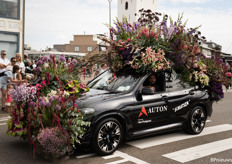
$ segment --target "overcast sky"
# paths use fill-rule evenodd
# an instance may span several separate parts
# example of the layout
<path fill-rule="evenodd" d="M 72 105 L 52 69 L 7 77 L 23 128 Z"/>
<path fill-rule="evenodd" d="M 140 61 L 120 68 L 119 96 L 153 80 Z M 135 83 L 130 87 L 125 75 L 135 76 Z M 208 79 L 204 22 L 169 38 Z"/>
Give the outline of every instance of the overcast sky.
<path fill-rule="evenodd" d="M 25 43 L 31 45 L 33 49 L 41 50 L 47 47 L 53 47 L 53 44 L 66 44 L 73 39 L 73 35 L 78 34 L 92 34 L 107 33 L 108 29 L 105 25 L 109 22 L 109 6 L 108 0 L 35 0 L 26 0 L 26 12 Z M 232 53 L 232 0 L 158 0 L 157 10 L 162 13 L 165 13 L 172 16 L 175 21 L 178 14 L 184 12 L 184 21 L 188 19 L 187 27 L 195 27 L 201 25 L 200 32 L 206 37 L 208 41 L 212 41 L 221 45 L 224 52 L 228 53 Z M 112 19 L 115 19 L 117 15 L 117 0 L 112 0 Z"/>

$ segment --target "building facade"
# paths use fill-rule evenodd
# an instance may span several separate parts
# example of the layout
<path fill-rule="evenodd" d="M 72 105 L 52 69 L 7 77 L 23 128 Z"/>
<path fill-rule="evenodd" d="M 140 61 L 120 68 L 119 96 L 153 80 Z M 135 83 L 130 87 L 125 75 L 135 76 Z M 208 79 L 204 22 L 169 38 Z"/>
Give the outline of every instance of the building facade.
<path fill-rule="evenodd" d="M 147 10 L 148 9 L 152 10 L 152 12 L 155 12 L 157 8 L 157 0 L 118 0 L 118 12 L 117 16 L 120 22 L 125 16 L 128 20 L 128 22 L 132 23 L 137 21 L 139 17 L 138 14 L 136 17 L 135 13 L 138 13 L 139 10 L 143 8 Z"/>
<path fill-rule="evenodd" d="M 24 20 L 25 4 L 25 0 L 0 0 L 0 51 L 2 50 L 6 50 L 8 60 L 9 59 L 17 54 L 17 52 L 23 54 L 24 48 L 23 50 L 24 44 Z"/>
<path fill-rule="evenodd" d="M 99 53 L 99 52 L 101 48 L 99 44 L 99 39 L 97 39 L 97 35 L 74 35 L 74 37 L 73 41 L 70 41 L 69 44 L 59 44 L 53 45 L 53 48 L 57 50 L 59 52 L 67 52 L 82 53 L 80 54 L 86 53 L 84 54 L 93 53 Z"/>
<path fill-rule="evenodd" d="M 220 56 L 226 54 L 222 52 L 222 46 L 215 43 L 211 41 L 207 42 L 206 42 L 201 45 L 201 50 L 204 55 L 206 55 L 207 58 L 211 58 L 213 56 L 220 58 L 222 57 Z"/>

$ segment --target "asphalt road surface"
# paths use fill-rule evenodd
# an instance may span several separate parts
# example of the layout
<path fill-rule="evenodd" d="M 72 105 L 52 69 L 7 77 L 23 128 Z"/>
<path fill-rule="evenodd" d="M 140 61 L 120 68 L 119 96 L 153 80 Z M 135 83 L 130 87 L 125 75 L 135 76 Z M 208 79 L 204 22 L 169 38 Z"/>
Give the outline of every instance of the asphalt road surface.
<path fill-rule="evenodd" d="M 101 164 L 105 163 L 112 164 L 130 164 L 134 163 L 143 164 L 169 164 L 192 163 L 197 164 L 228 163 L 232 163 L 232 91 L 228 91 L 225 95 L 224 100 L 214 104 L 214 109 L 212 117 L 208 119 L 205 129 L 200 135 L 188 135 L 181 131 L 177 131 L 165 133 L 128 142 L 121 144 L 119 149 L 112 155 L 108 156 L 98 156 L 91 151 L 91 149 L 81 148 L 77 150 L 73 156 L 58 161 L 54 161 L 54 163 L 69 164 Z M 49 163 L 38 158 L 33 160 L 29 145 L 27 142 L 15 137 L 6 136 L 7 125 L 6 127 L 6 121 L 9 116 L 5 113 L 0 112 L 0 164 L 34 164 Z"/>

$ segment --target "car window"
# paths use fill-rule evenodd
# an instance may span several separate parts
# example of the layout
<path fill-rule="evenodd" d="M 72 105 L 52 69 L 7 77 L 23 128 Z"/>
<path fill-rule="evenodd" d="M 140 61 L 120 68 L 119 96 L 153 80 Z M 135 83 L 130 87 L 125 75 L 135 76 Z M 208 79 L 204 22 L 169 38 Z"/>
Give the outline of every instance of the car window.
<path fill-rule="evenodd" d="M 107 71 L 105 72 L 88 84 L 88 88 L 89 87 L 94 89 L 105 90 L 116 92 L 124 92 L 132 90 L 135 85 L 137 84 L 138 80 L 139 79 L 130 75 L 126 76 L 118 76 L 118 77 L 114 74 L 108 71 Z"/>
<path fill-rule="evenodd" d="M 175 91 L 186 89 L 192 87 L 189 84 L 185 83 L 181 80 L 181 75 L 176 73 L 174 69 L 173 68 L 171 73 L 165 73 L 166 85 L 166 91 L 170 92 Z"/>
<path fill-rule="evenodd" d="M 153 73 L 149 75 L 143 83 L 143 87 L 146 87 L 151 88 L 155 91 L 153 92 L 160 92 L 164 91 L 164 81 L 163 74 L 161 73 Z M 153 81 L 154 79 L 155 77 L 155 81 Z"/>

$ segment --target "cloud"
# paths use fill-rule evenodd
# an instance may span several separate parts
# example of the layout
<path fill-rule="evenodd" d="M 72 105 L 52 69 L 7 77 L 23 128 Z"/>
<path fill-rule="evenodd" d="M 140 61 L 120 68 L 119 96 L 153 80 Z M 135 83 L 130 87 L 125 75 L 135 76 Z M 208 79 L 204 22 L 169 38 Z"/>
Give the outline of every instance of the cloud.
<path fill-rule="evenodd" d="M 32 0 L 28 0 L 26 4 L 26 20 L 25 31 L 26 35 L 25 38 L 26 44 L 30 44 L 34 48 L 38 50 L 43 49 L 47 46 L 51 47 L 55 44 L 60 44 L 69 43 L 69 41 L 73 39 L 73 35 L 78 34 L 89 34 L 108 33 L 108 28 L 103 24 L 107 24 L 109 21 L 109 4 L 107 0 L 91 1 L 89 0 L 87 3 L 81 0 L 71 0 L 67 1 L 59 0 L 37 0 L 36 3 Z M 116 17 L 117 12 L 116 7 L 113 7 L 114 4 L 112 4 L 112 20 Z"/>
<path fill-rule="evenodd" d="M 174 3 L 198 3 L 196 4 L 202 3 L 206 3 L 212 0 L 170 0 Z"/>
<path fill-rule="evenodd" d="M 29 44 L 36 49 L 43 49 L 47 46 L 51 47 L 55 44 L 63 44 L 68 43 L 73 39 L 73 35 L 78 34 L 89 34 L 108 33 L 108 28 L 103 24 L 109 22 L 109 2 L 106 0 L 99 0 L 95 1 L 91 0 L 71 0 L 67 1 L 59 0 L 26 0 L 26 25 L 25 30 L 26 34 L 25 39 L 25 43 Z M 230 21 L 232 17 L 232 8 L 223 9 L 213 8 L 209 8 L 208 5 L 204 6 L 200 5 L 189 5 L 183 6 L 181 3 L 193 2 L 192 3 L 200 1 L 200 0 L 178 0 L 160 0 L 158 4 L 158 11 L 172 16 L 175 21 L 179 13 L 184 12 L 184 20 L 190 19 L 189 20 L 186 27 L 195 27 L 202 24 L 200 30 L 207 39 L 222 45 L 223 51 L 230 53 L 232 53 L 232 21 Z M 117 0 L 112 0 L 112 20 L 117 16 Z M 170 6 L 170 2 L 175 2 L 180 4 L 174 6 Z M 211 0 L 201 0 L 201 1 L 205 3 Z"/>
<path fill-rule="evenodd" d="M 177 20 L 178 14 L 183 12 L 184 13 L 183 22 L 187 20 L 188 20 L 187 24 L 187 28 L 196 27 L 200 25 L 202 26 L 198 29 L 202 32 L 203 37 L 204 35 L 208 41 L 212 41 L 222 46 L 222 50 L 227 53 L 231 53 L 232 55 L 232 32 L 231 28 L 232 26 L 232 22 L 230 21 L 232 17 L 232 8 L 225 11 L 219 10 L 209 9 L 197 7 L 197 8 L 188 7 L 178 8 L 178 7 L 170 9 L 169 7 L 168 9 L 164 6 L 160 6 L 159 10 L 167 14 L 172 16 L 173 20 Z"/>

